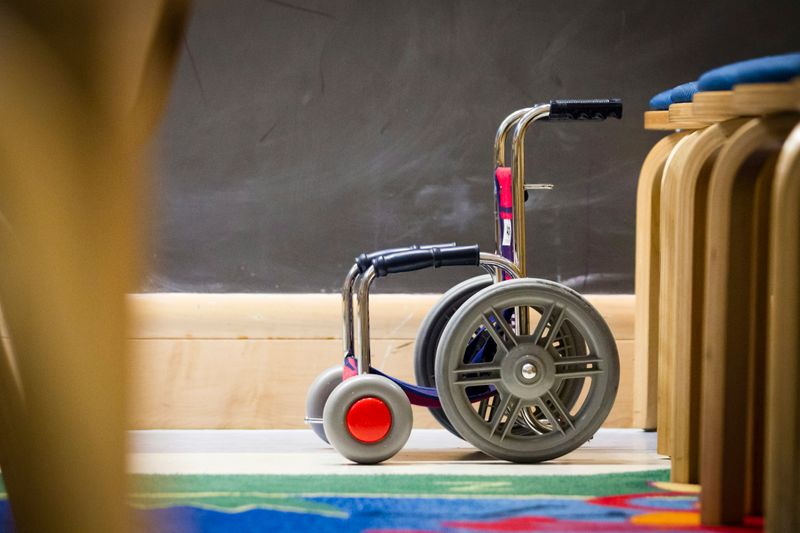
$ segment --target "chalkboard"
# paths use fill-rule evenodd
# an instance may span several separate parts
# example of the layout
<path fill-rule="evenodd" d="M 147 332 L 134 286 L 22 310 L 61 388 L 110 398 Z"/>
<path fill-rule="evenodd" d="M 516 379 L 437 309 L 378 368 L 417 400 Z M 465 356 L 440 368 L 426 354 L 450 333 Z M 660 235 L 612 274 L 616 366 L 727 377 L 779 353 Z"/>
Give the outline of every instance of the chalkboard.
<path fill-rule="evenodd" d="M 487 251 L 493 250 L 492 143 L 497 124 L 511 111 L 553 98 L 624 98 L 625 120 L 596 123 L 539 123 L 530 128 L 526 150 L 527 181 L 555 183 L 554 191 L 534 191 L 527 205 L 529 275 L 557 280 L 586 293 L 633 293 L 635 196 L 639 165 L 660 134 L 642 130 L 642 115 L 651 94 L 695 78 L 709 68 L 737 60 L 800 48 L 794 22 L 800 19 L 800 2 L 499 1 L 393 0 L 201 0 L 195 5 L 164 122 L 156 138 L 149 270 L 142 291 L 261 292 L 336 292 L 356 253 L 380 248 L 434 242 L 478 243 Z M 480 271 L 462 268 L 401 275 L 379 282 L 376 292 L 438 292 Z"/>

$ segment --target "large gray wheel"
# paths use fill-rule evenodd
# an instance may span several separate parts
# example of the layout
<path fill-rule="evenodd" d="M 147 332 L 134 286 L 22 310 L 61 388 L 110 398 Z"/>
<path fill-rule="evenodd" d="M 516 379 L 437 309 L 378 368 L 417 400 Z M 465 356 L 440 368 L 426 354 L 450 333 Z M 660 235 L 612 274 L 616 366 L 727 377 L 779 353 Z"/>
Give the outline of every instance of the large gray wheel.
<path fill-rule="evenodd" d="M 327 443 L 329 442 L 325 433 L 322 421 L 324 407 L 329 396 L 336 386 L 342 382 L 343 370 L 341 365 L 331 367 L 320 373 L 310 387 L 307 394 L 306 405 L 306 419 L 312 430 L 320 439 Z"/>
<path fill-rule="evenodd" d="M 436 385 L 445 413 L 457 432 L 476 447 L 497 458 L 518 462 L 540 462 L 564 455 L 590 439 L 606 418 L 614 402 L 619 379 L 619 361 L 615 342 L 609 328 L 596 310 L 575 291 L 554 282 L 532 279 L 518 279 L 495 284 L 481 291 L 465 302 L 453 316 L 442 334 L 436 356 Z M 479 331 L 487 331 L 498 346 L 492 360 L 473 364 L 463 356 L 470 341 Z M 505 318 L 507 309 L 528 309 L 531 334 L 517 335 L 512 324 Z M 582 346 L 565 355 L 554 347 L 564 328 L 572 328 Z M 487 405 L 470 403 L 468 396 L 469 388 L 492 386 L 497 391 Z M 568 403 L 561 392 L 572 381 L 582 384 L 573 404 Z"/>
<path fill-rule="evenodd" d="M 476 293 L 492 284 L 492 276 L 484 275 L 471 278 L 462 282 L 448 290 L 431 309 L 425 317 L 417 333 L 414 350 L 414 370 L 417 384 L 427 387 L 435 387 L 435 359 L 438 343 L 447 323 L 458 308 L 468 299 Z M 456 436 L 460 438 L 459 434 L 455 431 L 441 408 L 429 408 L 430 412 L 440 425 Z"/>
<path fill-rule="evenodd" d="M 335 388 L 329 397 L 324 409 L 323 418 L 325 432 L 330 442 L 338 452 L 348 459 L 361 464 L 373 464 L 381 462 L 394 456 L 407 442 L 413 425 L 412 411 L 408 398 L 399 386 L 387 378 L 375 375 L 358 375 L 344 381 Z"/>
<path fill-rule="evenodd" d="M 443 332 L 447 324 L 461 305 L 475 294 L 493 283 L 492 276 L 485 275 L 468 279 L 447 291 L 428 313 L 422 323 L 416 338 L 414 354 L 414 367 L 416 380 L 419 385 L 435 388 L 435 364 L 437 348 Z M 558 333 L 550 339 L 549 348 L 553 349 L 559 357 L 572 357 L 585 355 L 585 342 L 571 323 L 565 323 Z M 583 386 L 583 380 L 565 380 L 559 387 L 558 394 L 569 410 L 578 399 Z M 494 342 L 487 331 L 474 337 L 471 341 L 466 353 L 473 353 L 477 347 L 485 345 L 484 352 L 490 356 L 495 351 Z M 430 408 L 429 410 L 435 419 L 446 429 L 456 436 L 462 438 L 449 422 L 443 408 Z"/>

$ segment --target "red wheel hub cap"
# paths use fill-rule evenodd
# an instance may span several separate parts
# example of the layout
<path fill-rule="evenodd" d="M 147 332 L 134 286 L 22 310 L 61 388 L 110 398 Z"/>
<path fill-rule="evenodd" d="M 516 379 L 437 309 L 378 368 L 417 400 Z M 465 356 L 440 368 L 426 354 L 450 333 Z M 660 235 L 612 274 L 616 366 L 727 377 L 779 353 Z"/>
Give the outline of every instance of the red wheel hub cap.
<path fill-rule="evenodd" d="M 385 438 L 391 428 L 392 420 L 390 409 L 383 400 L 373 397 L 365 397 L 355 402 L 349 409 L 346 416 L 347 429 L 354 438 L 365 443 L 375 443 Z"/>

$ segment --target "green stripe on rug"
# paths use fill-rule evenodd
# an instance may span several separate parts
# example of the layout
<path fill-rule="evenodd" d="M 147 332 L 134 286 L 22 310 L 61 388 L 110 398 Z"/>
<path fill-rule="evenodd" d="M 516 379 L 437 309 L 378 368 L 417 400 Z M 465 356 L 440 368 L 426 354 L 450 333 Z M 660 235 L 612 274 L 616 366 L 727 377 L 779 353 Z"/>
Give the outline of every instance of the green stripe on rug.
<path fill-rule="evenodd" d="M 661 469 L 640 472 L 577 476 L 453 476 L 417 475 L 157 475 L 133 475 L 131 500 L 133 504 L 143 506 L 188 505 L 211 506 L 218 508 L 239 508 L 253 505 L 272 507 L 279 505 L 289 510 L 294 507 L 305 509 L 309 503 L 298 501 L 302 496 L 363 496 L 474 498 L 533 498 L 545 496 L 587 497 L 652 492 L 651 481 L 668 481 L 670 471 Z"/>
<path fill-rule="evenodd" d="M 280 496 L 317 494 L 334 495 L 367 495 L 372 494 L 420 496 L 524 496 L 547 495 L 580 496 L 602 496 L 650 491 L 649 481 L 669 481 L 669 471 L 664 469 L 637 472 L 575 476 L 474 476 L 402 475 L 187 475 L 130 475 L 131 487 L 134 494 L 250 493 L 271 494 Z M 0 477 L 0 492 L 5 493 L 5 485 Z"/>

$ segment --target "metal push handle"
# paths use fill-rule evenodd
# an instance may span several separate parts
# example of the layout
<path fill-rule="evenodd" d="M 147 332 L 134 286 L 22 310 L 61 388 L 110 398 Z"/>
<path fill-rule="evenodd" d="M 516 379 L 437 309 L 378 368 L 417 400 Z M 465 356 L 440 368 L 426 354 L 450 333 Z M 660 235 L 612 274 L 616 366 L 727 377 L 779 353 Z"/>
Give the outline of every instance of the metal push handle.
<path fill-rule="evenodd" d="M 392 248 L 369 253 L 363 253 L 356 257 L 354 264 L 346 275 L 342 290 L 343 343 L 344 354 L 349 354 L 354 352 L 355 343 L 353 325 L 353 309 L 352 296 L 354 286 L 358 277 L 366 272 L 372 265 L 372 261 L 377 257 L 394 253 L 427 248 L 445 248 L 454 247 L 456 242 L 431 245 L 413 245 L 406 247 Z"/>
<path fill-rule="evenodd" d="M 527 107 L 516 110 L 508 115 L 500 124 L 496 132 L 494 146 L 494 150 L 495 168 L 501 167 L 505 167 L 505 159 L 506 141 L 509 133 L 520 119 L 533 108 Z M 500 206 L 497 194 L 493 194 L 493 198 L 495 227 L 495 250 L 499 255 L 500 251 L 501 236 L 502 230 L 498 222 Z M 498 276 L 497 281 L 501 281 Z"/>
<path fill-rule="evenodd" d="M 373 260 L 379 257 L 404 252 L 415 250 L 422 250 L 436 248 L 440 249 L 445 248 L 456 247 L 456 242 L 447 243 L 428 245 L 413 245 L 406 247 L 402 247 L 387 249 L 369 253 L 363 253 L 355 258 L 355 264 L 358 266 L 359 272 L 363 274 L 372 264 Z"/>
<path fill-rule="evenodd" d="M 513 203 L 514 221 L 513 225 L 514 237 L 514 261 L 521 270 L 523 277 L 527 275 L 524 202 L 525 186 L 524 147 L 524 140 L 528 127 L 534 122 L 541 119 L 552 120 L 604 120 L 608 118 L 621 118 L 623 106 L 621 99 L 587 99 L 585 100 L 553 100 L 548 104 L 538 105 L 532 108 L 517 121 L 512 140 L 512 159 Z"/>
<path fill-rule="evenodd" d="M 374 258 L 372 263 L 377 277 L 383 277 L 389 274 L 414 271 L 429 268 L 435 268 L 451 266 L 477 266 L 480 262 L 480 250 L 478 244 L 470 246 L 457 246 L 445 248 L 434 247 L 400 252 Z"/>
<path fill-rule="evenodd" d="M 356 291 L 358 306 L 358 319 L 355 325 L 355 333 L 358 343 L 358 350 L 354 355 L 357 362 L 359 374 L 368 373 L 371 362 L 370 341 L 370 331 L 369 294 L 371 285 L 378 276 L 377 271 L 377 264 L 383 261 L 379 258 L 374 260 L 374 264 L 362 275 L 358 277 L 358 284 Z M 437 254 L 449 255 L 448 264 L 440 266 L 452 266 L 465 264 L 479 265 L 485 268 L 492 268 L 501 270 L 507 273 L 513 278 L 521 277 L 516 265 L 499 255 L 480 252 L 477 245 L 439 249 Z M 387 257 L 382 260 L 389 259 L 389 263 L 412 264 L 402 257 L 406 254 L 426 253 L 424 249 L 405 253 L 392 254 L 396 258 Z M 435 265 L 427 265 L 419 268 L 427 268 Z M 397 270 L 401 272 L 410 270 Z M 467 257 L 471 262 L 467 263 Z"/>
<path fill-rule="evenodd" d="M 583 121 L 600 121 L 610 118 L 622 119 L 623 105 L 621 99 L 587 99 L 583 100 L 551 100 L 548 121 L 572 120 Z"/>
<path fill-rule="evenodd" d="M 532 108 L 520 118 L 516 125 L 512 139 L 512 185 L 513 195 L 512 199 L 514 243 L 514 262 L 520 270 L 523 278 L 527 275 L 526 268 L 525 245 L 525 223 L 524 200 L 525 189 L 524 162 L 524 137 L 529 126 L 534 122 L 548 117 L 550 110 L 550 104 L 541 104 Z"/>

